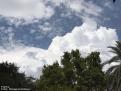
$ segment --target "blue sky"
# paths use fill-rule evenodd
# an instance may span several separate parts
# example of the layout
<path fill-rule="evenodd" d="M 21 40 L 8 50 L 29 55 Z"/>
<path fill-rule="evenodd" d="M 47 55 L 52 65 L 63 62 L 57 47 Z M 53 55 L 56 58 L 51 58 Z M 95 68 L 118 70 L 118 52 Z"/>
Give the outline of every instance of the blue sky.
<path fill-rule="evenodd" d="M 44 63 L 45 64 L 52 64 L 56 60 L 60 60 L 60 56 L 62 56 L 64 51 L 69 51 L 73 49 L 79 49 L 81 53 L 85 56 L 86 55 L 92 51 L 100 51 L 101 53 L 101 59 L 105 61 L 106 60 L 112 57 L 113 54 L 109 53 L 107 46 L 112 45 L 114 45 L 115 41 L 121 39 L 121 31 L 120 33 L 121 25 L 120 26 L 121 18 L 121 0 L 116 0 L 116 2 L 115 3 L 111 2 L 114 0 L 18 0 L 10 0 L 12 1 L 6 0 L 0 0 L 0 51 L 0 56 L 1 62 L 6 60 L 10 62 L 13 62 L 20 66 L 20 70 L 25 72 L 27 75 L 31 75 L 37 77 Z"/>

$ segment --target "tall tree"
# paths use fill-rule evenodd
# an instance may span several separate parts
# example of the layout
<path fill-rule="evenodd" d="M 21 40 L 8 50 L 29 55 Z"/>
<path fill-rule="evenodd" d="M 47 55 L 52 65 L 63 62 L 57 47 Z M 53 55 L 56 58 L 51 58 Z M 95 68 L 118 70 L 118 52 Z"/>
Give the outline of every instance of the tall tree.
<path fill-rule="evenodd" d="M 100 64 L 101 61 L 100 60 L 99 53 L 97 52 L 93 52 L 86 57 L 84 58 L 81 56 L 80 55 L 79 50 L 72 50 L 71 53 L 67 52 L 65 52 L 61 60 L 61 65 L 57 64 L 59 63 L 57 62 L 52 65 L 50 65 L 44 66 L 43 71 L 42 70 L 43 74 L 39 77 L 41 78 L 37 81 L 38 90 L 41 91 L 105 91 L 106 82 L 106 78 L 103 72 L 102 73 L 102 68 Z"/>

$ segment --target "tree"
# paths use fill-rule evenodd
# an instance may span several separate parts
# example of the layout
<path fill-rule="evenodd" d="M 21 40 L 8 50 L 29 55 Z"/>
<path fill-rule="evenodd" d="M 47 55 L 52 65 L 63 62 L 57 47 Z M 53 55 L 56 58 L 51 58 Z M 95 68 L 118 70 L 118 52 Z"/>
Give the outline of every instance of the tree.
<path fill-rule="evenodd" d="M 37 87 L 39 91 L 105 91 L 106 85 L 106 79 L 105 75 L 102 71 L 102 68 L 100 64 L 101 61 L 99 56 L 99 52 L 93 52 L 86 57 L 85 58 L 81 56 L 80 55 L 79 50 L 72 50 L 71 53 L 67 52 L 65 52 L 61 60 L 61 64 L 59 66 L 58 62 L 57 62 L 52 65 L 47 65 L 43 67 L 42 73 L 43 73 L 37 81 Z"/>
<path fill-rule="evenodd" d="M 109 77 L 108 84 L 110 91 L 121 91 L 121 41 L 116 41 L 116 46 L 110 46 L 109 48 L 113 49 L 110 51 L 115 54 L 110 60 L 105 63 L 106 64 L 116 63 L 116 65 L 112 66 L 107 70 L 107 74 Z"/>
<path fill-rule="evenodd" d="M 0 85 L 3 86 L 8 86 L 12 88 L 25 88 L 34 89 L 33 79 L 30 77 L 26 77 L 24 73 L 20 73 L 18 70 L 20 69 L 14 64 L 12 63 L 2 62 L 4 63 L 0 63 Z"/>

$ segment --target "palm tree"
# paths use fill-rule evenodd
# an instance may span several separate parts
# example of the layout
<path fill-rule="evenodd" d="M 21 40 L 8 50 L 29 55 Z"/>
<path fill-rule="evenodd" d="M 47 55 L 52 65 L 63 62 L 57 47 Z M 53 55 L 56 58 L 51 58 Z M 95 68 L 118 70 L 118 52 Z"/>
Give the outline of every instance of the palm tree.
<path fill-rule="evenodd" d="M 112 46 L 108 47 L 111 48 L 111 52 L 115 54 L 110 60 L 105 63 L 106 64 L 110 64 L 114 63 L 116 64 L 112 66 L 107 70 L 106 74 L 109 76 L 108 83 L 108 87 L 109 91 L 121 91 L 121 41 L 116 41 L 116 46 Z"/>

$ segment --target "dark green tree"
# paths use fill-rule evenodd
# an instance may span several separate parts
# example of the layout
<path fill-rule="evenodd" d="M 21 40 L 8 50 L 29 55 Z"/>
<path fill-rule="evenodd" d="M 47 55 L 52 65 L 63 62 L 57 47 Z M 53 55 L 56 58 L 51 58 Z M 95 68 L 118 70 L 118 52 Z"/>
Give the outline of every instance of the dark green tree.
<path fill-rule="evenodd" d="M 106 79 L 105 75 L 102 71 L 102 68 L 100 64 L 101 62 L 99 55 L 99 52 L 93 52 L 86 57 L 85 58 L 80 55 L 79 50 L 72 50 L 71 53 L 67 52 L 66 51 L 62 57 L 60 66 L 57 62 L 52 65 L 47 65 L 43 67 L 42 73 L 43 73 L 37 81 L 37 87 L 39 91 L 105 91 L 106 85 Z"/>
<path fill-rule="evenodd" d="M 26 77 L 24 73 L 20 73 L 18 70 L 20 69 L 14 64 L 12 63 L 3 62 L 4 63 L 0 63 L 0 85 L 3 86 L 8 86 L 12 88 L 28 88 L 33 90 L 34 88 L 35 90 L 35 87 L 33 83 L 33 78 L 29 77 Z"/>

